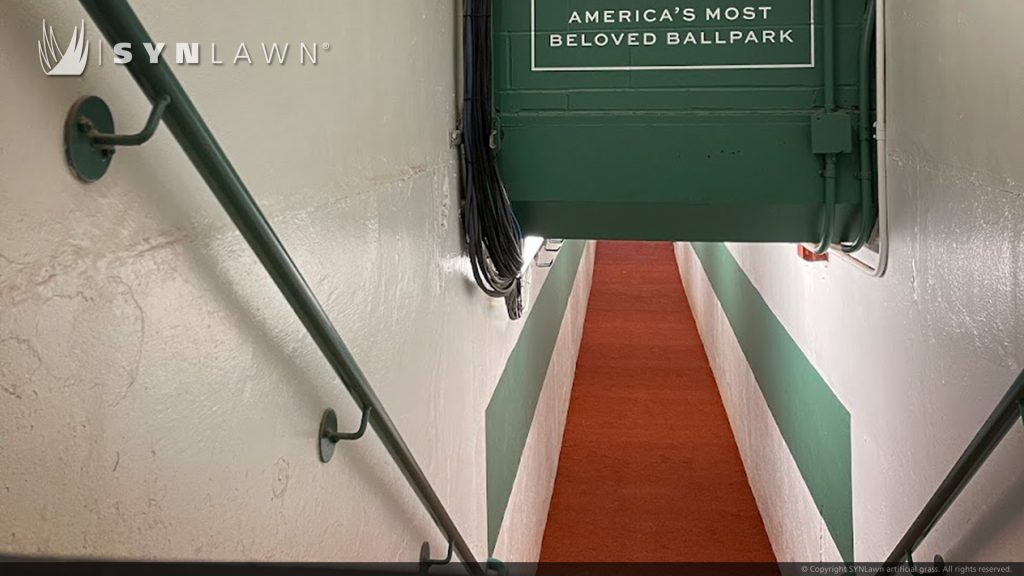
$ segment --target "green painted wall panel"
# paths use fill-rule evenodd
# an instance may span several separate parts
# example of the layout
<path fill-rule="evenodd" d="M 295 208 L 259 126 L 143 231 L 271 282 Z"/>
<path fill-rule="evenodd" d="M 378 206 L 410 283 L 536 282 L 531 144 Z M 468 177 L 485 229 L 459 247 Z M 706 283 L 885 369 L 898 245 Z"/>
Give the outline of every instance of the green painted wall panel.
<path fill-rule="evenodd" d="M 540 396 L 586 244 L 584 241 L 565 241 L 538 297 L 529 314 L 518 341 L 509 358 L 485 413 L 488 542 L 489 552 L 493 553 Z"/>
<path fill-rule="evenodd" d="M 852 451 L 849 413 L 777 318 L 726 247 L 721 244 L 693 243 L 693 247 L 719 300 L 771 413 L 838 549 L 846 562 L 853 562 L 854 547 L 852 495 Z"/>
<path fill-rule="evenodd" d="M 625 202 L 586 202 L 569 200 L 562 202 L 513 202 L 514 211 L 523 219 L 526 232 L 535 236 L 546 230 L 560 230 L 568 238 L 619 239 L 638 234 L 637 226 L 632 219 L 639 219 L 644 225 L 642 232 L 645 240 L 670 241 L 677 239 L 682 229 L 691 241 L 788 242 L 795 233 L 811 239 L 819 229 L 820 207 L 808 204 L 764 205 L 757 211 L 749 210 L 745 205 L 711 204 L 680 211 L 677 204 L 662 202 L 629 203 Z M 859 206 L 842 206 L 837 207 L 837 219 L 840 224 L 851 228 L 856 224 Z M 724 228 L 719 223 L 723 220 L 729 220 L 734 228 Z M 842 235 L 851 235 L 854 231 L 843 228 Z"/>
<path fill-rule="evenodd" d="M 811 116 L 824 106 L 823 27 L 821 23 L 823 0 L 764 0 L 734 3 L 741 9 L 764 10 L 757 20 L 707 21 L 707 11 L 727 8 L 716 0 L 651 0 L 627 5 L 626 14 L 669 11 L 672 21 L 621 22 L 623 4 L 615 0 L 494 0 L 496 59 L 495 90 L 500 131 L 499 164 L 514 207 L 528 233 L 547 237 L 812 242 L 819 240 L 824 214 L 823 157 L 811 151 Z M 864 0 L 836 0 L 837 104 L 856 118 L 856 82 Z M 857 233 L 860 215 L 859 151 L 838 157 L 838 224 L 832 241 L 849 240 Z M 792 44 L 745 44 L 669 46 L 670 34 L 761 33 L 767 30 L 790 31 Z M 567 46 L 569 35 L 620 35 L 653 34 L 654 46 Z M 649 203 L 658 204 L 658 217 L 651 219 Z M 681 18 L 687 9 L 694 10 L 694 22 Z M 552 34 L 561 38 L 559 47 L 551 48 Z M 553 206 L 568 207 L 574 204 L 579 208 L 549 211 Z"/>
<path fill-rule="evenodd" d="M 755 125 L 751 114 L 645 114 L 603 119 L 593 115 L 576 114 L 571 118 L 532 118 L 526 123 L 503 126 L 508 139 L 519 142 L 515 147 L 502 147 L 505 164 L 532 166 L 529 173 L 516 170 L 502 172 L 507 187 L 517 190 L 512 200 L 516 201 L 656 202 L 680 201 L 665 192 L 666 181 L 682 183 L 700 181 L 686 192 L 686 204 L 738 204 L 755 203 L 761 205 L 814 204 L 820 202 L 822 190 L 818 158 L 810 153 L 811 141 L 807 118 L 781 113 L 770 119 L 759 117 Z M 843 181 L 839 191 L 841 203 L 859 202 L 859 183 Z M 596 184 L 581 195 L 577 186 L 581 180 L 591 180 Z M 558 154 L 538 155 L 537 149 L 560 149 Z M 565 168 L 565 164 L 585 166 L 585 173 Z M 606 158 L 606 162 L 591 164 L 592 157 Z"/>

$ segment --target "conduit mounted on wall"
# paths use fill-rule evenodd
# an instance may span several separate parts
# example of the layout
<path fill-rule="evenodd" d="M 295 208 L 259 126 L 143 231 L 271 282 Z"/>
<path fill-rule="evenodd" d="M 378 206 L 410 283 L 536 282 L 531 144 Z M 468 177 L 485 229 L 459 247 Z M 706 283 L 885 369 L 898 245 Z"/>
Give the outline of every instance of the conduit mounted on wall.
<path fill-rule="evenodd" d="M 860 249 L 875 224 L 874 157 L 871 42 L 874 25 L 874 0 L 765 0 L 753 6 L 708 0 L 649 0 L 625 10 L 609 0 L 494 0 L 494 81 L 498 163 L 524 234 L 566 238 L 815 243 L 821 251 L 841 242 L 850 250 Z"/>

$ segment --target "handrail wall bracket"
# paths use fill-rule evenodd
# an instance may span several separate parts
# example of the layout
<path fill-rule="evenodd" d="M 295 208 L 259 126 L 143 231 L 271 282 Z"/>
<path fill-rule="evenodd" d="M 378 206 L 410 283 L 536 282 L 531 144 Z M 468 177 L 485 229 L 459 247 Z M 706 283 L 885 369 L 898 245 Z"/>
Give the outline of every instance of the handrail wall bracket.
<path fill-rule="evenodd" d="M 373 430 L 402 473 L 438 528 L 451 543 L 465 570 L 474 576 L 485 576 L 486 569 L 477 559 L 379 398 L 326 312 L 192 101 L 163 57 L 158 57 L 153 64 L 147 59 L 136 58 L 124 65 L 146 97 L 157 105 L 147 127 L 154 130 L 161 117 L 167 127 L 247 243 L 300 321 L 358 407 L 363 410 L 366 425 Z M 127 0 L 78 0 L 111 46 L 123 42 L 134 45 L 155 44 Z M 90 144 L 130 145 L 142 143 L 151 134 L 146 130 L 132 137 L 121 137 L 97 128 L 97 134 L 90 134 Z M 328 439 L 345 439 L 345 433 L 333 433 Z M 77 120 L 70 121 L 78 131 Z M 106 125 L 112 130 L 112 121 Z"/>
<path fill-rule="evenodd" d="M 441 566 L 449 564 L 452 560 L 454 550 L 453 541 L 449 540 L 445 558 L 439 559 L 435 559 L 431 558 L 430 547 L 429 542 L 424 542 L 421 547 L 420 556 L 420 572 L 425 573 L 433 566 Z"/>
<path fill-rule="evenodd" d="M 81 97 L 71 107 L 66 118 L 64 130 L 65 152 L 66 160 L 74 175 L 84 182 L 89 183 L 99 180 L 108 170 L 117 146 L 139 146 L 149 141 L 155 133 L 171 98 L 165 96 L 156 101 L 144 128 L 139 133 L 124 135 L 115 133 L 112 112 L 104 100 L 96 95 Z"/>
<path fill-rule="evenodd" d="M 351 433 L 339 432 L 337 416 L 333 409 L 325 409 L 321 419 L 318 436 L 318 443 L 320 459 L 325 464 L 333 458 L 336 444 L 342 440 L 353 441 L 362 438 L 367 429 L 370 414 L 372 410 L 372 406 L 367 406 L 362 412 L 360 424 L 357 430 Z"/>

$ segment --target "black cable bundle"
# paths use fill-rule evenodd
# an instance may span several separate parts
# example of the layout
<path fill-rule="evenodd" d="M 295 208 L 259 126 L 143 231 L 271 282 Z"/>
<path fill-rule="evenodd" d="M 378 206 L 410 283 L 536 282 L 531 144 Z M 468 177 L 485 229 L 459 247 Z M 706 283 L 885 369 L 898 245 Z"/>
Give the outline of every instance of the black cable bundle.
<path fill-rule="evenodd" d="M 519 319 L 522 314 L 522 303 L 520 273 L 523 266 L 521 229 L 512 209 L 497 167 L 493 144 L 498 137 L 492 128 L 493 100 L 492 92 L 493 68 L 491 18 L 491 0 L 465 0 L 463 48 L 464 66 L 464 103 L 462 137 L 463 186 L 462 191 L 462 221 L 475 281 L 487 295 L 497 298 L 505 298 L 510 319 Z"/>

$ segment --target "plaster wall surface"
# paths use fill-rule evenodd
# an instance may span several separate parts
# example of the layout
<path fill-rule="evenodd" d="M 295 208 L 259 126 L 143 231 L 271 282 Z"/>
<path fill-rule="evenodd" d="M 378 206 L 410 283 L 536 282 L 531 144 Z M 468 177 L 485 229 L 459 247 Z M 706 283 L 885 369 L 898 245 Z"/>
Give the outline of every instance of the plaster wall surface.
<path fill-rule="evenodd" d="M 1024 290 L 1024 166 L 1020 156 L 1024 122 L 1016 107 L 1024 95 L 1024 69 L 1017 46 L 1024 5 L 1016 1 L 901 0 L 887 3 L 888 176 L 891 252 L 889 271 L 883 279 L 871 279 L 843 263 L 809 264 L 798 259 L 792 246 L 729 245 L 729 249 L 772 310 L 851 414 L 853 509 L 856 560 L 884 560 L 1024 365 L 1024 318 L 1021 313 Z M 838 560 L 818 522 L 806 488 L 764 406 L 764 402 L 699 262 L 688 245 L 677 246 L 681 269 L 768 530 L 780 560 Z M 951 561 L 1024 561 L 1024 469 L 1020 465 L 1024 426 L 1016 426 L 916 555 L 928 559 L 938 552 Z"/>
<path fill-rule="evenodd" d="M 494 551 L 495 557 L 513 561 L 534 562 L 539 560 L 559 459 L 578 353 L 582 338 L 591 285 L 597 242 L 589 242 L 581 261 L 577 277 L 541 393 L 509 500 L 508 508 Z"/>
<path fill-rule="evenodd" d="M 77 2 L 12 0 L 0 7 L 0 400 L 0 554 L 176 559 L 416 561 L 422 541 L 441 551 L 446 543 L 375 436 L 342 445 L 326 466 L 317 459 L 315 433 L 323 409 L 336 408 L 342 427 L 358 425 L 354 403 L 164 126 L 144 147 L 118 150 L 107 177 L 89 186 L 75 181 L 64 164 L 61 135 L 67 107 L 81 95 L 98 94 L 110 104 L 120 132 L 142 127 L 150 107 L 125 69 L 92 57 L 83 77 L 49 78 L 40 71 L 36 47 L 44 18 L 63 43 L 83 19 L 91 42 L 101 37 Z M 200 42 L 202 63 L 173 68 L 318 296 L 478 557 L 486 557 L 484 410 L 523 324 L 507 320 L 503 303 L 484 297 L 473 283 L 460 243 L 457 154 L 449 145 L 449 132 L 456 125 L 460 7 L 457 2 L 382 0 L 170 3 L 138 0 L 132 6 L 158 42 Z M 550 372 L 562 390 L 570 386 L 586 291 L 577 289 Z M 292 43 L 287 64 L 265 65 L 261 42 Z M 317 66 L 298 64 L 298 42 L 320 46 Z M 544 516 L 546 497 L 517 500 L 521 513 Z M 547 271 L 533 269 L 532 298 L 540 294 Z M 256 63 L 231 63 L 243 41 Z M 556 444 L 561 432 L 554 419 L 544 430 Z M 209 62 L 212 41 L 223 66 Z M 509 554 L 529 551 L 509 539 Z M 577 278 L 589 287 L 586 264 Z"/>

